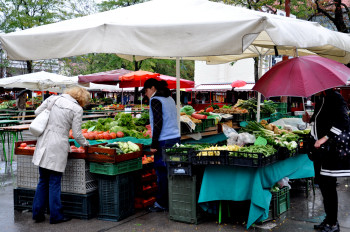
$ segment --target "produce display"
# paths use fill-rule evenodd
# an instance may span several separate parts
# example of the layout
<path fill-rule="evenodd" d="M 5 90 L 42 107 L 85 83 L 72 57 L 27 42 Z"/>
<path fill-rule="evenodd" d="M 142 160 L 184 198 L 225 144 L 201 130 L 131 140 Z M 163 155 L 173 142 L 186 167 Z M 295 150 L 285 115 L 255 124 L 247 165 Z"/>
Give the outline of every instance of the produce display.
<path fill-rule="evenodd" d="M 154 155 L 148 156 L 144 155 L 142 158 L 142 162 L 143 166 L 144 164 L 153 163 L 154 161 Z"/>
<path fill-rule="evenodd" d="M 250 113 L 254 115 L 257 113 L 257 99 L 255 98 L 251 98 L 247 100 L 245 100 L 239 99 L 235 105 L 233 106 L 236 107 L 240 107 L 240 108 L 248 110 L 249 112 Z M 269 115 L 275 113 L 277 106 L 273 101 L 269 100 L 264 100 L 264 102 L 261 106 L 261 114 L 264 114 Z"/>
<path fill-rule="evenodd" d="M 104 137 L 103 139 L 112 139 L 118 137 L 131 136 L 139 139 L 148 138 L 152 137 L 151 129 L 149 125 L 149 116 L 148 112 L 142 112 L 140 118 L 133 117 L 130 113 L 126 113 L 120 112 L 113 118 L 101 118 L 96 121 L 88 121 L 82 125 L 82 129 L 88 130 L 85 133 L 88 138 L 92 140 L 97 139 L 102 139 L 101 136 L 95 136 L 101 134 L 101 131 L 103 131 Z"/>
<path fill-rule="evenodd" d="M 35 145 L 31 144 L 23 143 L 22 142 L 18 148 L 19 149 L 24 149 L 35 150 L 36 146 L 35 148 Z"/>
<path fill-rule="evenodd" d="M 219 109 L 216 109 L 212 112 L 216 113 L 233 114 L 244 114 L 248 113 L 248 110 L 240 107 L 228 107 L 223 106 L 223 107 Z"/>
<path fill-rule="evenodd" d="M 98 145 L 98 147 L 102 148 L 115 149 L 117 154 L 125 154 L 140 151 L 140 147 L 136 144 L 130 141 L 126 142 L 116 142 L 104 145 Z"/>
<path fill-rule="evenodd" d="M 15 106 L 16 102 L 16 100 L 7 100 L 9 101 L 5 101 L 0 104 L 0 109 L 7 109 Z"/>
<path fill-rule="evenodd" d="M 273 145 L 280 147 L 286 147 L 288 150 L 293 151 L 298 148 L 297 147 L 297 143 L 300 138 L 300 136 L 290 131 L 283 129 L 280 128 L 271 123 L 267 123 L 267 121 L 263 120 L 259 123 L 258 123 L 254 121 L 247 121 L 248 125 L 245 127 L 241 129 L 246 132 L 255 134 L 256 137 L 260 136 L 266 139 L 268 144 Z"/>

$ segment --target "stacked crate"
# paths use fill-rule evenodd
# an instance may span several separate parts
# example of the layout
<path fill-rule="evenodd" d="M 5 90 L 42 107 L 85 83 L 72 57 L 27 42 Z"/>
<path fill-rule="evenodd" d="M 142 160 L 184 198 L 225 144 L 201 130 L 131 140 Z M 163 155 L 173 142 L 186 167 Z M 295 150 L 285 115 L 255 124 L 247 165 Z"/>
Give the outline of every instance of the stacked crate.
<path fill-rule="evenodd" d="M 138 209 L 144 209 L 151 206 L 155 203 L 156 199 L 156 193 L 158 189 L 157 182 L 157 178 L 153 163 L 150 163 L 143 165 L 143 169 L 138 172 L 136 181 L 135 186 L 136 191 L 135 192 L 135 208 Z"/>
<path fill-rule="evenodd" d="M 61 184 L 61 198 L 64 214 L 75 218 L 88 219 L 95 217 L 98 205 L 97 182 L 96 176 L 89 171 L 89 164 L 83 159 L 69 159 L 64 173 L 63 174 Z M 14 191 L 14 208 L 17 210 L 22 210 L 26 209 L 31 210 L 32 204 L 39 178 L 39 172 L 38 167 L 33 164 L 31 155 L 17 155 L 17 187 Z"/>
<path fill-rule="evenodd" d="M 98 219 L 110 221 L 119 221 L 130 216 L 134 213 L 135 187 L 135 171 L 142 169 L 142 158 L 143 146 L 139 143 L 140 151 L 126 154 L 117 154 L 115 149 L 105 148 L 89 148 L 88 151 L 87 159 L 91 161 L 89 170 L 97 175 L 98 183 L 99 206 L 98 215 Z"/>

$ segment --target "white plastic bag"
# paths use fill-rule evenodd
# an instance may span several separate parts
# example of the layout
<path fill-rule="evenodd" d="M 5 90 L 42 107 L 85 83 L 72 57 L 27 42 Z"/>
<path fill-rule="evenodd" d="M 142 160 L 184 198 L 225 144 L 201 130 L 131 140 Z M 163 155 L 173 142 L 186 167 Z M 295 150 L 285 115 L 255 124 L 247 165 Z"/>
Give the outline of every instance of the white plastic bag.
<path fill-rule="evenodd" d="M 287 186 L 290 190 L 291 188 L 291 186 L 289 184 L 289 178 L 287 177 L 282 178 L 280 181 L 278 181 L 279 188 L 284 188 L 282 187 Z"/>

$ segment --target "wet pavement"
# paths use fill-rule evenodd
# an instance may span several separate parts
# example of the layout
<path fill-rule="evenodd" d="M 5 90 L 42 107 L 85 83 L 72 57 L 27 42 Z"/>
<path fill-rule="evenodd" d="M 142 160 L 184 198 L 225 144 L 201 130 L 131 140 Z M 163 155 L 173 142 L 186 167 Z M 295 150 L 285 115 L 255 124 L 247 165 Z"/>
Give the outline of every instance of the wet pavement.
<path fill-rule="evenodd" d="M 3 162 L 0 162 L 0 232 L 16 232 L 61 231 L 108 232 L 146 232 L 150 231 L 159 232 L 164 231 L 179 232 L 200 231 L 207 232 L 216 231 L 220 232 L 233 231 L 284 231 L 288 232 L 297 231 L 315 231 L 312 226 L 321 222 L 325 215 L 323 210 L 322 197 L 318 188 L 315 189 L 315 195 L 313 195 L 312 188 L 309 192 L 309 196 L 306 196 L 305 191 L 295 191 L 292 189 L 290 197 L 290 209 L 274 221 L 266 222 L 261 225 L 255 225 L 247 230 L 244 224 L 240 223 L 235 223 L 230 219 L 225 219 L 222 224 L 218 224 L 216 216 L 210 217 L 197 225 L 177 222 L 168 219 L 168 212 L 154 213 L 149 213 L 144 210 L 139 210 L 133 215 L 123 220 L 116 222 L 99 220 L 95 218 L 88 220 L 73 219 L 68 222 L 55 225 L 49 224 L 48 218 L 42 223 L 35 223 L 31 218 L 31 212 L 27 211 L 15 211 L 13 200 L 13 189 L 16 188 L 16 162 L 10 167 Z M 339 200 L 339 209 L 338 218 L 340 225 L 341 231 L 350 231 L 350 201 L 349 178 L 338 178 L 339 187 L 337 187 Z M 28 135 L 24 134 L 24 140 L 29 139 Z"/>

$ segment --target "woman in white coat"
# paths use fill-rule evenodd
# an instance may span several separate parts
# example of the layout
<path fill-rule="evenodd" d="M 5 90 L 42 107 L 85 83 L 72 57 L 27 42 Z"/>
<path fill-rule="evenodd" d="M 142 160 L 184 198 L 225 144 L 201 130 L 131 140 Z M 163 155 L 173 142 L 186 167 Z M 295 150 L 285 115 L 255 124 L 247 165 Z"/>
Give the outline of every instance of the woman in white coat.
<path fill-rule="evenodd" d="M 33 203 L 33 220 L 38 223 L 45 220 L 45 214 L 47 198 L 49 199 L 50 215 L 50 223 L 55 224 L 71 220 L 68 217 L 64 217 L 60 198 L 61 192 L 61 179 L 67 163 L 67 159 L 70 148 L 68 139 L 70 129 L 72 128 L 74 139 L 82 146 L 89 146 L 88 142 L 83 136 L 81 130 L 83 111 L 82 107 L 89 102 L 90 96 L 89 92 L 83 88 L 79 87 L 74 87 L 69 89 L 63 94 L 59 96 L 51 96 L 40 105 L 35 112 L 37 116 L 50 105 L 54 102 L 46 129 L 38 139 L 32 162 L 39 167 L 39 171 L 40 175 Z"/>

